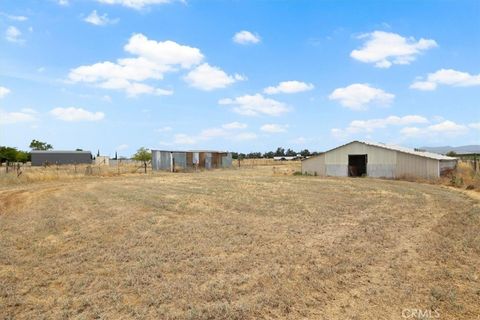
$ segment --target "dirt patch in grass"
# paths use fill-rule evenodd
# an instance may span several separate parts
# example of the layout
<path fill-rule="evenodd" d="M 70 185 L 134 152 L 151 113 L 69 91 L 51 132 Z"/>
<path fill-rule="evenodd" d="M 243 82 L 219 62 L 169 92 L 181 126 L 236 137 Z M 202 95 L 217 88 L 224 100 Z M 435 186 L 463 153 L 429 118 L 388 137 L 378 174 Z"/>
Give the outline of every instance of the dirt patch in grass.
<path fill-rule="evenodd" d="M 0 220 L 0 318 L 78 318 L 227 319 L 283 318 L 292 319 L 402 319 L 403 309 L 438 310 L 442 319 L 474 319 L 478 317 L 480 248 L 480 210 L 477 202 L 467 196 L 440 186 L 370 179 L 324 179 L 316 177 L 274 175 L 270 167 L 252 169 L 216 170 L 209 172 L 119 177 L 34 183 L 0 188 L 0 197 L 3 213 Z"/>

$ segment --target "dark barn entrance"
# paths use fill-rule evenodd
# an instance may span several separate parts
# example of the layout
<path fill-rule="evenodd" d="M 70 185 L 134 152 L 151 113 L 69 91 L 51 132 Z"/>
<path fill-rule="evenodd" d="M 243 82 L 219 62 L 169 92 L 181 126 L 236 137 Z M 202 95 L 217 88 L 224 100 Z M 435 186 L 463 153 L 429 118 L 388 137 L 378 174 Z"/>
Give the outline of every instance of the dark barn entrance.
<path fill-rule="evenodd" d="M 359 177 L 367 174 L 367 156 L 366 154 L 364 155 L 349 155 L 348 158 L 348 176 L 353 177 Z"/>

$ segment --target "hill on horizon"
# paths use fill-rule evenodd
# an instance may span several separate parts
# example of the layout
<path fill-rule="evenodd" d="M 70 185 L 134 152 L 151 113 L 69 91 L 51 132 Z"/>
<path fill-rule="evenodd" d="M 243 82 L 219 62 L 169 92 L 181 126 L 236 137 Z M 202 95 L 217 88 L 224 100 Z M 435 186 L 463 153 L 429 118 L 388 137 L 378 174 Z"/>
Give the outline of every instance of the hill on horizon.
<path fill-rule="evenodd" d="M 454 147 L 450 146 L 428 147 L 425 146 L 420 148 L 420 149 L 435 153 L 445 154 L 451 151 L 453 151 L 458 154 L 467 153 L 480 153 L 480 145 L 463 145 L 465 146 L 460 146 Z"/>

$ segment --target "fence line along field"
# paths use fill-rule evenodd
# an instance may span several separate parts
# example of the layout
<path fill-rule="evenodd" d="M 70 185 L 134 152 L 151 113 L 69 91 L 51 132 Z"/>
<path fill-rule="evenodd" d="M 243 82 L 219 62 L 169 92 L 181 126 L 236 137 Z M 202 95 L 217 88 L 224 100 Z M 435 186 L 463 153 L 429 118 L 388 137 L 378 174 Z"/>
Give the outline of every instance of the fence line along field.
<path fill-rule="evenodd" d="M 58 318 L 88 319 L 95 318 L 122 319 L 134 318 L 169 319 L 373 319 L 401 319 L 403 309 L 435 310 L 444 319 L 473 319 L 478 318 L 480 249 L 480 204 L 464 194 L 443 186 L 364 178 L 350 179 L 273 174 L 272 167 L 260 167 L 173 174 L 169 173 L 125 175 L 109 177 L 84 177 L 0 185 L 0 319 Z"/>

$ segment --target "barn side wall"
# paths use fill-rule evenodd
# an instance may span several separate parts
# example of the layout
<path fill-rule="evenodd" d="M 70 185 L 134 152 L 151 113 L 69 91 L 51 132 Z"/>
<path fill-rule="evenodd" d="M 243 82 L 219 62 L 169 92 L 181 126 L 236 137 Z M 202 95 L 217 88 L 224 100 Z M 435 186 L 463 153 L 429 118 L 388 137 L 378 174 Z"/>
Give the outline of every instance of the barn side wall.
<path fill-rule="evenodd" d="M 171 163 L 170 158 L 171 160 L 170 152 L 166 151 L 153 150 L 152 153 L 152 169 L 155 170 L 171 170 Z"/>
<path fill-rule="evenodd" d="M 65 153 L 59 152 L 31 152 L 31 162 L 32 166 L 41 166 L 47 163 L 50 164 L 91 164 L 92 162 L 91 153 L 81 152 L 77 153 L 71 152 L 72 153 L 66 152 Z"/>
<path fill-rule="evenodd" d="M 367 154 L 367 175 L 373 177 L 382 177 L 391 178 L 395 177 L 396 157 L 396 151 L 381 148 L 364 144 L 357 142 L 352 143 L 325 153 L 325 171 L 327 176 L 348 176 L 348 155 L 360 155 Z"/>
<path fill-rule="evenodd" d="M 301 163 L 302 169 L 302 173 L 304 174 L 308 174 L 321 176 L 325 176 L 325 154 L 321 154 L 302 161 Z"/>
<path fill-rule="evenodd" d="M 230 153 L 226 153 L 228 154 L 223 155 L 221 159 L 221 167 L 224 168 L 230 168 L 232 165 L 232 154 Z"/>
<path fill-rule="evenodd" d="M 405 153 L 401 152 L 397 152 L 397 164 L 396 177 L 417 177 L 429 179 L 434 178 L 438 178 L 440 169 L 439 164 L 439 160 L 432 159 L 428 158 Z"/>

